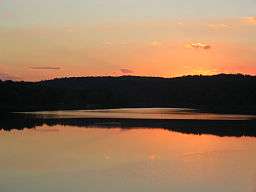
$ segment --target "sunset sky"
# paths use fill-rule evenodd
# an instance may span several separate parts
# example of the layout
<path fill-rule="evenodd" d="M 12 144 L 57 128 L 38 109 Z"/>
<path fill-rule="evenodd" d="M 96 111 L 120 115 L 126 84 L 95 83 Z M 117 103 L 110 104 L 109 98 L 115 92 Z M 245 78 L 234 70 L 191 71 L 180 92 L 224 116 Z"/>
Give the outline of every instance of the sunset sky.
<path fill-rule="evenodd" d="M 127 75 L 160 76 L 169 77 L 198 74 L 236 73 L 243 73 L 256 75 L 256 0 L 114 0 L 10 0 L 0 0 L 0 79 L 35 81 L 45 79 L 68 76 L 101 76 L 110 75 L 114 76 Z"/>

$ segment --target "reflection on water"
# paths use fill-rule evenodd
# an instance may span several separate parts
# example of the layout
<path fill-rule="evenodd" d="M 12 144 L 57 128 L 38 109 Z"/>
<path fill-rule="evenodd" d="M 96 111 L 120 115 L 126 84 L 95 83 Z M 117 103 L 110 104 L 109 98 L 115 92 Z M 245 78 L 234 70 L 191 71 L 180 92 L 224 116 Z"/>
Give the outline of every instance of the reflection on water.
<path fill-rule="evenodd" d="M 104 191 L 111 192 L 136 192 L 147 191 L 151 192 L 160 191 L 166 192 L 175 191 L 185 191 L 196 192 L 201 191 L 214 192 L 218 191 L 233 192 L 255 192 L 256 188 L 256 137 L 220 137 L 208 135 L 191 135 L 168 131 L 163 129 L 107 129 L 102 127 L 86 129 L 70 126 L 57 125 L 53 126 L 43 125 L 32 129 L 0 131 L 0 192 L 18 192 L 42 192 L 49 191 L 60 192 L 81 191 L 100 192 Z"/>
<path fill-rule="evenodd" d="M 241 120 L 256 119 L 256 117 L 252 115 L 248 115 L 226 114 L 202 113 L 198 111 L 192 109 L 180 108 L 138 108 L 132 109 L 114 109 L 92 110 L 76 110 L 56 111 L 30 112 L 25 114 L 33 114 L 39 116 L 43 118 L 114 118 L 143 119 L 171 119 L 182 120 L 184 119 L 189 120 Z"/>
<path fill-rule="evenodd" d="M 174 191 L 183 192 L 196 192 L 201 191 L 214 192 L 218 191 L 233 192 L 256 192 L 256 123 L 255 116 L 210 114 L 200 113 L 187 109 L 120 109 L 116 110 L 76 111 L 42 112 L 20 114 L 1 114 L 0 127 L 0 192 L 43 192 L 47 191 L 62 192 L 78 191 L 101 192 L 140 192 L 144 191 L 151 192 L 159 191 L 166 192 Z"/>
<path fill-rule="evenodd" d="M 192 134 L 210 134 L 220 136 L 235 136 L 239 137 L 244 136 L 256 136 L 256 120 L 255 116 L 249 115 L 236 115 L 200 113 L 190 109 L 175 109 L 171 108 L 167 109 L 159 109 L 111 109 L 102 110 L 56 111 L 35 112 L 29 113 L 18 113 L 5 115 L 1 115 L 3 120 L 0 123 L 0 129 L 9 130 L 16 129 L 33 128 L 37 126 L 48 125 L 52 126 L 57 125 L 68 125 L 82 127 L 98 127 L 98 126 L 111 128 L 114 127 L 120 127 L 124 129 L 145 128 L 161 128 L 183 133 Z"/>

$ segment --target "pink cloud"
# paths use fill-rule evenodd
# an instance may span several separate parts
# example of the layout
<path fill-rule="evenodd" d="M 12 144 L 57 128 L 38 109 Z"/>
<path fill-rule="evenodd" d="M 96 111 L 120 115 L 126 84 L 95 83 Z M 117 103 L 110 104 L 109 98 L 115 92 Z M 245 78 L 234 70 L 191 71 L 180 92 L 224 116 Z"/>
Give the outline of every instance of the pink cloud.
<path fill-rule="evenodd" d="M 256 25 L 256 16 L 252 16 L 254 17 L 246 17 L 242 18 L 242 21 L 247 24 L 254 25 Z"/>
<path fill-rule="evenodd" d="M 131 74 L 135 72 L 129 69 L 120 69 L 120 71 L 124 74 Z"/>
<path fill-rule="evenodd" d="M 62 68 L 58 67 L 30 67 L 30 69 L 41 70 L 59 70 Z"/>
<path fill-rule="evenodd" d="M 202 49 L 206 50 L 211 49 L 211 45 L 202 43 L 191 43 L 184 46 L 187 48 Z"/>
<path fill-rule="evenodd" d="M 0 80 L 12 80 L 17 81 L 15 80 L 20 80 L 20 78 L 16 76 L 11 75 L 6 73 L 0 73 Z"/>

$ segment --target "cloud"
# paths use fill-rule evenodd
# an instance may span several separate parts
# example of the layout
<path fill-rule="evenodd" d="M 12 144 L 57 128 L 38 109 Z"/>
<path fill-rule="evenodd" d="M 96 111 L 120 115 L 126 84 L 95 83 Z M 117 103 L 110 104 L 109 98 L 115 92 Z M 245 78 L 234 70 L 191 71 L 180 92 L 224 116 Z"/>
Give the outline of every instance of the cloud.
<path fill-rule="evenodd" d="M 74 31 L 75 30 L 71 27 L 68 27 L 68 26 L 64 28 L 64 31 L 68 33 L 73 33 Z"/>
<path fill-rule="evenodd" d="M 30 69 L 41 70 L 59 70 L 62 68 L 58 67 L 30 67 Z"/>
<path fill-rule="evenodd" d="M 0 79 L 3 80 L 20 80 L 20 78 L 12 75 L 10 75 L 6 73 L 0 73 Z"/>
<path fill-rule="evenodd" d="M 256 16 L 252 17 L 246 17 L 242 18 L 242 21 L 247 24 L 252 25 L 256 25 Z"/>
<path fill-rule="evenodd" d="M 104 41 L 103 46 L 107 47 L 120 46 L 126 46 L 130 44 L 127 42 L 121 42 L 115 43 L 111 42 L 107 41 L 109 42 L 105 42 Z"/>
<path fill-rule="evenodd" d="M 158 41 L 152 41 L 152 43 L 151 41 L 149 45 L 152 47 L 158 47 L 162 45 L 162 42 Z"/>
<path fill-rule="evenodd" d="M 213 30 L 226 29 L 228 29 L 232 27 L 231 25 L 223 24 L 208 24 L 208 28 L 209 28 Z"/>
<path fill-rule="evenodd" d="M 131 74 L 135 72 L 129 69 L 120 69 L 120 71 L 124 74 Z"/>
<path fill-rule="evenodd" d="M 182 22 L 178 22 L 177 25 L 180 26 L 184 26 L 184 23 Z"/>
<path fill-rule="evenodd" d="M 103 45 L 105 46 L 110 47 L 114 44 L 111 42 L 104 42 Z"/>
<path fill-rule="evenodd" d="M 186 48 L 201 49 L 207 50 L 212 48 L 211 47 L 209 44 L 199 43 L 192 43 L 185 45 Z"/>

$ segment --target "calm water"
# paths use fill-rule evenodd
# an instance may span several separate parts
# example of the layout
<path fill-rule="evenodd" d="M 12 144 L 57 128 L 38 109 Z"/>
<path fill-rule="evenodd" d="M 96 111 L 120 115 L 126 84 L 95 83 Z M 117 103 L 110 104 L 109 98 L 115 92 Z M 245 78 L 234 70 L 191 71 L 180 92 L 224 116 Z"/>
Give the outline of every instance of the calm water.
<path fill-rule="evenodd" d="M 195 110 L 190 109 L 176 108 L 139 108 L 135 109 L 115 109 L 93 110 L 89 110 L 55 111 L 48 111 L 38 112 L 26 113 L 31 114 L 40 115 L 41 117 L 58 118 L 120 118 L 141 119 L 174 119 L 209 120 L 244 120 L 249 119 L 256 118 L 256 116 L 248 115 L 221 114 L 205 113 L 201 113 Z"/>
<path fill-rule="evenodd" d="M 93 126 L 77 124 L 71 125 L 69 121 L 65 123 L 52 123 L 39 121 L 43 124 L 29 124 L 30 130 L 23 125 L 21 130 L 13 129 L 6 131 L 0 131 L 0 192 L 7 192 L 43 192 L 47 191 L 62 192 L 78 191 L 99 192 L 123 192 L 161 191 L 196 192 L 201 191 L 214 192 L 218 191 L 233 192 L 256 192 L 256 137 L 234 137 L 230 136 L 220 137 L 213 134 L 187 134 L 154 126 L 152 127 L 144 123 L 142 127 L 131 126 L 128 128 L 118 123 L 106 128 L 104 122 Z M 171 114 L 175 113 L 174 109 L 170 109 L 168 114 L 157 114 L 156 110 L 165 111 L 161 109 L 146 109 L 143 114 L 143 109 L 135 110 L 125 109 L 123 114 L 123 110 L 108 110 L 108 112 L 101 111 L 79 112 L 75 111 L 73 115 L 71 111 L 66 112 L 50 113 L 44 112 L 44 118 L 63 117 L 68 118 L 76 116 L 85 118 L 89 114 L 96 113 L 103 118 L 105 112 L 107 117 L 112 116 L 126 118 L 137 117 L 143 115 L 149 116 L 156 119 L 167 115 L 171 120 Z M 188 110 L 179 110 L 174 116 L 182 117 L 182 113 L 186 113 L 181 119 L 189 119 Z M 230 115 L 224 116 L 226 121 L 229 116 L 233 120 L 247 117 Z M 198 115 L 199 119 L 206 119 L 207 114 Z M 222 119 L 223 115 L 216 115 Z M 3 122 L 1 126 L 7 126 Z"/>

